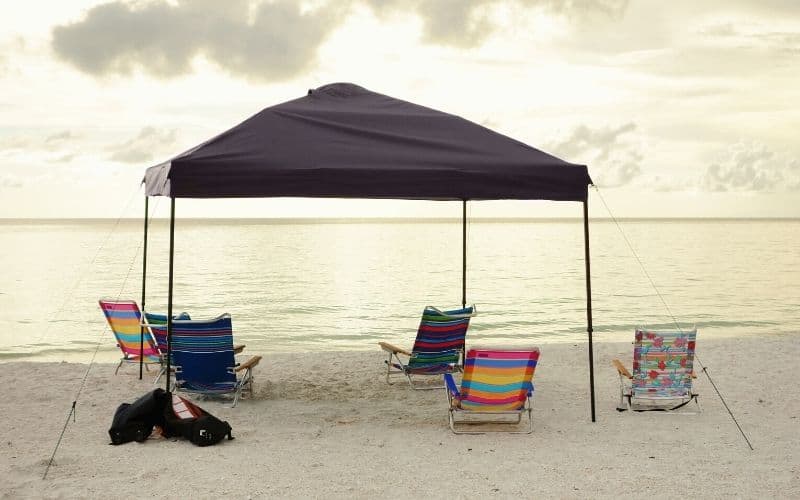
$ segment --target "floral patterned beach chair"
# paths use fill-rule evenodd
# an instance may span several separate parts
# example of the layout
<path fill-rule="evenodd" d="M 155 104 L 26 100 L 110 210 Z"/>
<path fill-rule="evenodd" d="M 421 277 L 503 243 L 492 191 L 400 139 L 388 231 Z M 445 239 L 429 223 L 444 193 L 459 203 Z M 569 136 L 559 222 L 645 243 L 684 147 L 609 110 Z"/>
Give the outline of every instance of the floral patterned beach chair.
<path fill-rule="evenodd" d="M 457 434 L 479 434 L 490 432 L 532 433 L 532 398 L 534 390 L 533 379 L 540 352 L 537 347 L 512 349 L 498 348 L 471 348 L 466 354 L 463 378 L 460 391 L 451 374 L 444 374 L 449 406 L 449 424 L 452 431 Z M 505 424 L 503 429 L 473 430 L 463 430 L 466 425 L 486 423 Z M 520 430 L 518 425 L 526 414 L 528 419 L 528 427 Z M 505 416 L 512 416 L 511 421 Z"/>
<path fill-rule="evenodd" d="M 477 314 L 476 307 L 474 305 L 465 308 L 443 311 L 428 305 L 424 310 L 413 347 L 411 351 L 400 348 L 386 342 L 378 342 L 382 349 L 388 352 L 386 382 L 392 384 L 391 377 L 395 375 L 405 376 L 413 389 L 441 389 L 443 386 L 417 386 L 411 376 L 436 376 L 460 370 L 465 343 L 465 339 L 471 318 Z M 399 355 L 408 359 L 404 362 Z"/>
<path fill-rule="evenodd" d="M 634 346 L 633 369 L 631 374 L 618 359 L 612 361 L 620 376 L 620 403 L 617 409 L 623 411 L 630 409 L 637 411 L 656 410 L 674 410 L 684 406 L 693 400 L 697 403 L 697 394 L 693 392 L 692 385 L 694 376 L 693 365 L 697 331 L 653 331 L 636 329 Z"/>

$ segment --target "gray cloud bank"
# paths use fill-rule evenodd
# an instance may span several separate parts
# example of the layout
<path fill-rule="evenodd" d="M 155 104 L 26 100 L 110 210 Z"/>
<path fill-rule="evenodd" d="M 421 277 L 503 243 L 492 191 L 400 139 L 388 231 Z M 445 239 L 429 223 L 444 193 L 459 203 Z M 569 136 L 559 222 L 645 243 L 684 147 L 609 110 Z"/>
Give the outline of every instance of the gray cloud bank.
<path fill-rule="evenodd" d="M 607 127 L 591 128 L 585 125 L 578 126 L 566 137 L 550 144 L 548 148 L 558 156 L 568 161 L 576 163 L 584 163 L 590 166 L 593 180 L 598 186 L 607 187 L 619 187 L 629 184 L 641 175 L 642 169 L 640 167 L 643 157 L 637 145 L 632 143 L 629 139 L 636 130 L 636 123 L 627 123 L 616 127 Z"/>
<path fill-rule="evenodd" d="M 144 127 L 137 136 L 121 144 L 116 145 L 108 149 L 113 152 L 109 157 L 110 160 L 124 163 L 128 163 L 140 165 L 153 159 L 156 153 L 160 153 L 174 144 L 177 136 L 177 130 L 160 130 L 153 127 Z"/>
<path fill-rule="evenodd" d="M 423 26 L 423 42 L 463 48 L 475 47 L 500 28 L 491 15 L 491 9 L 509 3 L 498 0 L 347 0 L 331 1 L 313 10 L 304 10 L 299 2 L 288 0 L 265 1 L 253 0 L 192 0 L 135 2 L 120 0 L 93 7 L 81 20 L 55 27 L 52 32 L 52 48 L 59 57 L 85 73 L 93 75 L 128 74 L 137 69 L 162 78 L 174 77 L 191 72 L 193 59 L 201 55 L 233 75 L 261 81 L 282 81 L 297 75 L 315 65 L 317 50 L 330 34 L 344 22 L 354 5 L 367 5 L 379 16 L 410 13 L 419 17 Z M 628 0 L 518 0 L 509 4 L 512 9 L 537 9 L 575 19 L 619 17 L 627 7 Z"/>
<path fill-rule="evenodd" d="M 800 162 L 775 153 L 762 144 L 739 144 L 732 146 L 726 158 L 719 162 L 714 163 L 707 168 L 701 180 L 701 186 L 707 190 L 716 192 L 739 191 L 783 191 L 800 189 Z"/>
<path fill-rule="evenodd" d="M 212 0 L 183 1 L 172 4 L 162 0 L 144 3 L 116 2 L 99 5 L 89 10 L 83 20 L 53 28 L 52 46 L 57 55 L 86 73 L 98 76 L 130 73 L 137 68 L 159 77 L 173 77 L 190 72 L 194 57 L 203 56 L 232 74 L 258 80 L 282 80 L 296 75 L 314 63 L 317 48 L 340 20 L 338 12 L 332 5 L 305 12 L 301 10 L 298 2 L 283 0 L 270 3 L 252 3 L 247 0 L 230 0 L 223 2 Z"/>

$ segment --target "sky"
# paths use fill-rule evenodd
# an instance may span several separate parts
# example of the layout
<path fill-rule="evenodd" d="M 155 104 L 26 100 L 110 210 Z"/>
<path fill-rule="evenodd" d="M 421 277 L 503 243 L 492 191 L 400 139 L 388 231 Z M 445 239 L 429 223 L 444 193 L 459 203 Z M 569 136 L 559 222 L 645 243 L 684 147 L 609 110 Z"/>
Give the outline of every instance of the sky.
<path fill-rule="evenodd" d="M 243 0 L 55 1 L 29 0 L 4 11 L 0 41 L 0 217 L 141 217 L 144 194 L 139 184 L 145 169 L 196 145 L 267 107 L 305 95 L 308 89 L 335 82 L 352 82 L 374 91 L 462 116 L 573 163 L 586 164 L 598 190 L 589 192 L 592 217 L 774 217 L 800 217 L 800 4 L 795 0 L 720 0 L 659 2 L 640 0 Z M 409 201 L 273 199 L 269 200 L 178 200 L 178 216 L 272 217 L 461 216 L 458 203 Z M 499 201 L 470 203 L 471 217 L 522 217 L 581 216 L 579 203 Z M 150 202 L 156 216 L 167 216 L 167 201 Z"/>

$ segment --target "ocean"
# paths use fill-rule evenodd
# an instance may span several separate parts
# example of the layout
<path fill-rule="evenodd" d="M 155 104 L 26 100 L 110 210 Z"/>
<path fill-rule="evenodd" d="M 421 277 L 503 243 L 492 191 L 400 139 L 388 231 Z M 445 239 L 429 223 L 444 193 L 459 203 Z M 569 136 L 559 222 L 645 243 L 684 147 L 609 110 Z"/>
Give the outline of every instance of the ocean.
<path fill-rule="evenodd" d="M 462 295 L 462 230 L 460 220 L 176 220 L 174 312 L 187 311 L 195 318 L 209 318 L 226 312 L 232 314 L 235 338 L 253 353 L 376 349 L 382 339 L 410 349 L 422 310 L 427 304 L 443 308 L 460 306 Z M 590 222 L 594 340 L 631 340 L 638 325 L 659 329 L 698 327 L 698 338 L 800 332 L 800 220 L 655 219 Z M 0 360 L 83 361 L 115 361 L 119 353 L 97 303 L 99 298 L 142 299 L 142 220 L 0 220 Z M 467 302 L 477 306 L 478 314 L 472 321 L 467 342 L 499 344 L 586 341 L 586 296 L 582 221 L 569 219 L 535 220 L 502 219 L 470 221 L 467 236 Z M 168 221 L 156 220 L 151 224 L 147 256 L 147 310 L 166 312 L 168 259 Z"/>

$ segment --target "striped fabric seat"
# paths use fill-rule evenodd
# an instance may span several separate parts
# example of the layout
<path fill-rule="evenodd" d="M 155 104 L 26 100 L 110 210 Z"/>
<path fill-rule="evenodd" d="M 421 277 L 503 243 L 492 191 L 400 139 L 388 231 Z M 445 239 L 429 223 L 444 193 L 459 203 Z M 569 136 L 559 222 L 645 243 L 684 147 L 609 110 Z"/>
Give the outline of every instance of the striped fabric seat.
<path fill-rule="evenodd" d="M 161 354 L 153 338 L 152 334 L 148 328 L 141 329 L 141 312 L 136 302 L 131 300 L 122 300 L 100 299 L 99 304 L 111 329 L 123 354 L 115 373 L 116 374 L 123 363 L 139 363 L 140 355 L 144 356 L 144 364 L 161 364 L 162 360 Z"/>
<path fill-rule="evenodd" d="M 656 331 L 636 329 L 635 336 L 632 374 L 628 372 L 618 360 L 613 360 L 620 374 L 620 410 L 626 409 L 624 404 L 627 397 L 628 406 L 635 410 L 660 409 L 676 409 L 697 398 L 697 394 L 693 393 L 693 365 L 697 331 Z"/>
<path fill-rule="evenodd" d="M 532 431 L 531 410 L 530 403 L 534 388 L 532 382 L 540 352 L 537 347 L 524 349 L 478 348 L 468 350 L 466 355 L 463 378 L 460 391 L 456 386 L 451 374 L 444 375 L 448 391 L 448 399 L 450 403 L 450 425 L 454 432 L 460 433 L 457 428 L 456 414 L 508 414 L 517 416 L 515 424 L 519 423 L 523 414 L 527 413 L 529 422 L 527 433 Z M 485 419 L 474 423 L 486 423 Z"/>
<path fill-rule="evenodd" d="M 381 347 L 390 354 L 387 363 L 387 382 L 391 384 L 391 376 L 395 374 L 404 374 L 414 389 L 430 389 L 435 387 L 417 387 L 410 376 L 415 375 L 439 375 L 460 369 L 460 363 L 465 344 L 465 339 L 471 317 L 477 313 L 474 305 L 469 307 L 443 311 L 431 306 L 424 309 L 412 350 L 408 352 L 385 342 L 380 343 Z M 397 354 L 405 354 L 408 358 L 405 363 Z"/>
<path fill-rule="evenodd" d="M 252 391 L 252 368 L 260 362 L 261 356 L 253 356 L 239 364 L 235 357 L 232 332 L 232 321 L 229 313 L 210 320 L 173 320 L 171 354 L 175 365 L 176 389 L 205 395 L 226 394 L 233 394 L 233 406 L 235 406 L 243 390 Z M 236 375 L 244 370 L 240 377 Z"/>

